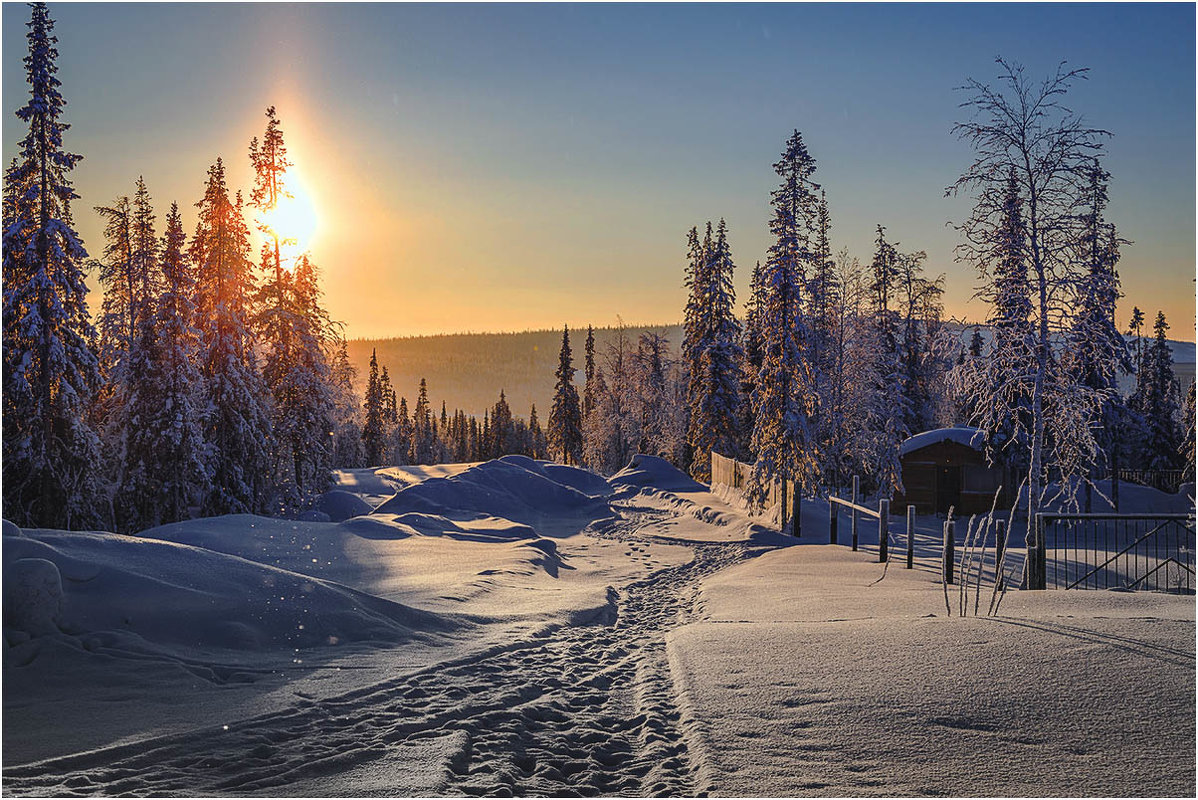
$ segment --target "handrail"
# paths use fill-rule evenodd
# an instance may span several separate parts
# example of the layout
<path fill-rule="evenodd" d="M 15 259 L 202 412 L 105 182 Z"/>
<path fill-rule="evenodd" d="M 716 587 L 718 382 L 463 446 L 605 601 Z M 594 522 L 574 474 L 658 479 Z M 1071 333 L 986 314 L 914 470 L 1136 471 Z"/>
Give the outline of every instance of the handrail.
<path fill-rule="evenodd" d="M 875 509 L 871 509 L 833 495 L 828 496 L 829 501 L 836 504 L 853 509 L 877 519 L 879 518 L 879 512 Z"/>

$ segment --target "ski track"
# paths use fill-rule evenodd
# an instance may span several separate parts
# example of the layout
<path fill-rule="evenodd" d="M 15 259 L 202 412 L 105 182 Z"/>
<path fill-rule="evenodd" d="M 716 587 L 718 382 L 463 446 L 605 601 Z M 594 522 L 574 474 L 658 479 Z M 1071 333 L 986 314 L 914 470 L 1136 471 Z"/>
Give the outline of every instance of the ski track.
<path fill-rule="evenodd" d="M 551 628 L 534 636 L 327 699 L 299 701 L 295 706 L 218 728 L 206 728 L 5 769 L 6 793 L 66 796 L 213 795 L 286 794 L 288 786 L 315 778 L 331 777 L 376 760 L 401 747 L 453 736 L 466 743 L 449 761 L 443 793 L 460 796 L 593 796 L 598 795 L 689 796 L 706 794 L 691 759 L 666 656 L 665 634 L 691 615 L 699 579 L 750 556 L 745 544 L 692 544 L 694 559 L 608 592 L 609 606 L 589 624 Z M 635 552 L 642 550 L 640 530 L 673 515 L 619 504 L 617 516 L 591 524 L 585 534 L 623 541 Z"/>

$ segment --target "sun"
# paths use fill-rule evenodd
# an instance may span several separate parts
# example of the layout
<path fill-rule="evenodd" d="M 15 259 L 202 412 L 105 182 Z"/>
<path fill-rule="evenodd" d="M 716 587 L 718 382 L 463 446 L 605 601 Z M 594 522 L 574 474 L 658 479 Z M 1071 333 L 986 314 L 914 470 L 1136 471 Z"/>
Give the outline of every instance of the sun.
<path fill-rule="evenodd" d="M 305 188 L 304 182 L 293 172 L 288 172 L 286 187 L 291 196 L 281 198 L 275 207 L 258 214 L 258 221 L 279 238 L 283 257 L 289 261 L 310 248 L 318 227 L 318 215 L 312 198 Z"/>

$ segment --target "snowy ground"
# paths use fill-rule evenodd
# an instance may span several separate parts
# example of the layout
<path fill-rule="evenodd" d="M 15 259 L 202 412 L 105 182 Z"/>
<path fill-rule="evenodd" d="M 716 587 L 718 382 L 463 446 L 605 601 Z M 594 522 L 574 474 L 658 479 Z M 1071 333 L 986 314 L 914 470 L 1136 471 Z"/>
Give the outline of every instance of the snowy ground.
<path fill-rule="evenodd" d="M 948 616 L 934 558 L 940 522 L 919 519 L 916 570 L 876 564 L 876 526 L 861 526 L 861 552 L 827 544 L 827 504 L 807 504 L 801 546 L 655 460 L 643 459 L 608 483 L 581 471 L 513 457 L 486 464 L 342 471 L 322 511 L 332 522 L 226 517 L 166 526 L 135 537 L 5 529 L 4 790 L 14 794 L 430 795 L 546 794 L 909 795 L 1194 795 L 1194 598 L 1143 593 L 1089 592 L 1008 593 L 998 618 Z M 45 578 L 54 563 L 62 594 Z"/>

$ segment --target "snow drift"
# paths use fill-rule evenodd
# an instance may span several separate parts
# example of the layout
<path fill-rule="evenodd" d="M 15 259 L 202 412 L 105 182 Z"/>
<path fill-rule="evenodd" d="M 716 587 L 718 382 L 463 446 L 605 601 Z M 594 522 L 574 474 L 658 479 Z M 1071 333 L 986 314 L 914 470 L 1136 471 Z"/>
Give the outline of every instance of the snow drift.
<path fill-rule="evenodd" d="M 312 648 L 367 641 L 396 645 L 422 633 L 447 631 L 456 626 L 452 620 L 373 596 L 336 583 L 194 546 L 112 534 L 30 530 L 21 537 L 7 537 L 3 550 L 4 574 L 18 576 L 17 583 L 5 586 L 6 639 L 16 646 L 40 635 L 73 637 L 86 650 L 161 655 L 210 653 L 214 651 Z M 56 594 L 51 586 L 52 571 L 58 571 L 61 587 Z M 10 606 L 20 612 L 10 616 Z"/>
<path fill-rule="evenodd" d="M 606 507 L 604 498 L 611 491 L 605 482 L 587 471 L 558 465 L 552 470 L 531 459 L 509 456 L 477 465 L 450 477 L 433 477 L 402 489 L 375 510 L 375 514 L 403 515 L 414 512 L 439 516 L 454 520 L 468 520 L 491 517 L 514 521 L 534 526 L 551 516 L 556 517 L 597 513 Z"/>

